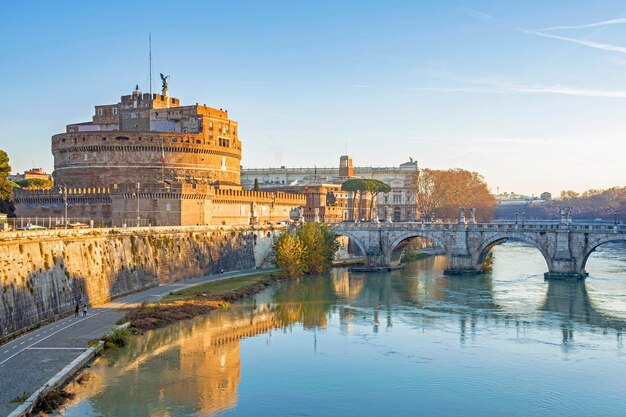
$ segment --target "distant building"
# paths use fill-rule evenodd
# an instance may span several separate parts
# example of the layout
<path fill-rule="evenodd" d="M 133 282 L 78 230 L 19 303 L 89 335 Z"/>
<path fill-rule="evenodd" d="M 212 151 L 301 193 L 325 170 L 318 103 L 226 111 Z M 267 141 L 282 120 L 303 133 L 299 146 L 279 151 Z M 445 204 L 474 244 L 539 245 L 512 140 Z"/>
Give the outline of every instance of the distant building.
<path fill-rule="evenodd" d="M 319 185 L 311 185 L 305 186 L 303 191 L 306 198 L 304 217 L 306 222 L 318 221 L 328 223 L 339 222 L 350 219 L 350 193 L 341 190 L 341 184 L 323 184 Z"/>
<path fill-rule="evenodd" d="M 540 196 L 541 199 L 547 201 L 552 199 L 551 193 L 547 192 L 542 192 Z"/>
<path fill-rule="evenodd" d="M 418 218 L 416 197 L 416 193 L 410 183 L 411 177 L 417 170 L 417 162 L 412 159 L 402 164 L 398 167 L 354 167 L 352 157 L 343 154 L 340 158 L 339 166 L 334 168 L 319 168 L 315 167 L 287 168 L 283 166 L 276 168 L 241 168 L 241 183 L 248 189 L 252 189 L 256 179 L 261 190 L 275 190 L 311 193 L 318 195 L 324 194 L 321 187 L 328 187 L 332 185 L 339 185 L 349 178 L 366 178 L 377 179 L 387 184 L 392 188 L 391 192 L 377 195 L 376 204 L 379 218 L 383 220 L 389 216 L 394 221 L 414 221 Z M 359 203 L 358 213 L 352 214 L 351 201 L 352 196 L 348 192 L 346 205 L 349 211 L 343 213 L 343 220 L 361 219 L 369 217 L 369 202 Z M 305 221 L 309 217 L 314 218 L 314 211 L 317 207 L 321 213 L 323 206 L 318 204 L 317 197 L 307 197 L 307 205 L 305 211 Z M 337 218 L 336 213 L 331 216 L 321 216 L 325 219 Z M 337 209 L 328 209 L 334 213 Z"/>
<path fill-rule="evenodd" d="M 32 168 L 26 171 L 22 174 L 17 174 L 8 176 L 8 180 L 15 182 L 31 179 L 51 180 L 52 176 L 44 171 L 43 168 Z"/>

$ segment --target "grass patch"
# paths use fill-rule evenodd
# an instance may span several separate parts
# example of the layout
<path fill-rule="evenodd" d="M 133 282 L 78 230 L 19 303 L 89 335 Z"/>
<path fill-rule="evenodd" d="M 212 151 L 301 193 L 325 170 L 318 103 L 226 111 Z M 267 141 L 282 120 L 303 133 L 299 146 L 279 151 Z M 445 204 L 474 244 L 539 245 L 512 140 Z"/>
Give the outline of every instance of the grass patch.
<path fill-rule="evenodd" d="M 278 277 L 270 273 L 260 273 L 246 276 L 225 279 L 201 284 L 171 293 L 156 303 L 145 305 L 131 310 L 124 318 L 119 321 L 121 323 L 130 321 L 134 330 L 149 330 L 164 327 L 179 321 L 210 313 L 215 310 L 229 308 L 231 302 L 251 296 L 263 290 L 268 286 L 277 281 Z"/>
<path fill-rule="evenodd" d="M 238 277 L 230 278 L 204 283 L 171 293 L 161 299 L 161 303 L 186 300 L 198 297 L 210 298 L 217 297 L 214 299 L 222 300 L 224 295 L 231 292 L 240 290 L 245 287 L 263 282 L 265 279 L 274 277 L 273 273 L 261 273 L 257 274 L 249 275 Z"/>
<path fill-rule="evenodd" d="M 126 345 L 129 343 L 131 335 L 130 331 L 126 329 L 122 329 L 118 328 L 108 333 L 103 340 L 104 340 L 104 348 L 113 350 Z"/>

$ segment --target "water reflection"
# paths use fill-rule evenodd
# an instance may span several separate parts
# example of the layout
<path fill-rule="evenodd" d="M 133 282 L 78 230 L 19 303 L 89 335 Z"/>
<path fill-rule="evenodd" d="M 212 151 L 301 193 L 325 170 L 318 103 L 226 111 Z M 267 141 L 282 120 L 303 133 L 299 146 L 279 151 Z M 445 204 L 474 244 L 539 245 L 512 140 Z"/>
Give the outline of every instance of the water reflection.
<path fill-rule="evenodd" d="M 336 349 L 349 351 L 346 357 L 324 370 L 327 380 L 316 385 L 313 399 L 317 401 L 342 392 L 331 381 L 344 381 L 345 375 L 360 375 L 360 369 L 342 368 L 360 356 L 368 360 L 357 363 L 359 367 L 369 369 L 374 376 L 358 376 L 376 386 L 380 383 L 380 374 L 388 372 L 391 381 L 403 375 L 403 368 L 411 369 L 403 386 L 408 391 L 428 388 L 415 379 L 415 372 L 424 372 L 424 364 L 440 360 L 438 367 L 430 369 L 432 378 L 452 389 L 491 383 L 488 389 L 498 393 L 502 379 L 510 378 L 508 367 L 500 373 L 498 365 L 484 366 L 495 352 L 503 356 L 498 364 L 519 363 L 515 355 L 509 357 L 507 352 L 519 350 L 523 358 L 528 354 L 543 358 L 536 366 L 553 366 L 554 354 L 546 350 L 555 340 L 564 358 L 587 351 L 591 343 L 608 342 L 611 338 L 620 355 L 622 348 L 622 332 L 626 323 L 620 316 L 626 309 L 626 298 L 612 301 L 613 312 L 597 308 L 584 282 L 545 282 L 540 278 L 543 271 L 531 252 L 513 246 L 494 249 L 496 260 L 493 274 L 464 277 L 444 277 L 445 258 L 436 257 L 409 264 L 405 270 L 375 274 L 351 273 L 346 269 L 336 269 L 327 275 L 282 283 L 229 310 L 152 332 L 134 340 L 133 344 L 92 368 L 93 378 L 79 392 L 76 402 L 64 412 L 69 416 L 115 416 L 119 415 L 154 416 L 199 416 L 221 414 L 257 414 L 254 407 L 270 395 L 287 395 L 294 387 L 273 381 L 292 369 L 281 367 L 284 360 L 314 375 L 323 358 L 341 357 Z M 464 363 L 456 360 L 465 349 L 480 353 L 485 345 L 489 348 L 474 367 L 463 374 Z M 303 396 L 301 405 L 295 400 L 293 406 L 300 410 L 310 404 L 308 396 Z M 391 359 L 384 369 L 375 367 L 382 357 Z M 290 341 L 288 345 L 272 346 L 273 338 Z M 453 376 L 439 376 L 453 363 Z M 495 369 L 478 381 L 475 377 L 491 367 Z M 523 412 L 511 405 L 508 411 L 514 414 Z M 387 405 L 389 414 L 403 413 Z M 306 356 L 310 345 L 313 354 L 322 356 Z M 602 292 L 596 289 L 593 295 L 602 298 Z M 526 263 L 526 268 L 521 272 L 519 262 Z M 303 413 L 316 414 L 318 407 Z M 602 354 L 591 349 L 589 355 Z M 521 360 L 520 370 L 528 366 Z M 241 344 L 248 337 L 251 343 Z"/>

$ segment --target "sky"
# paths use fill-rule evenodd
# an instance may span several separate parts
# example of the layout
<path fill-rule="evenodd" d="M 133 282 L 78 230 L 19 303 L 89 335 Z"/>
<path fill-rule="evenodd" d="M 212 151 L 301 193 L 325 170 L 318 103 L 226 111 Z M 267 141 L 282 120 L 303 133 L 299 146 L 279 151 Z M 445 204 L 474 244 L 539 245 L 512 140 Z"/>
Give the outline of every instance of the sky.
<path fill-rule="evenodd" d="M 622 1 L 444 1 L 212 1 L 110 1 L 102 2 L 0 1 L 0 19 L 0 147 L 9 153 L 14 173 L 38 165 L 52 172 L 51 135 L 64 132 L 66 124 L 90 120 L 96 104 L 115 103 L 138 84 L 143 91 L 149 91 L 148 34 L 152 33 L 153 73 L 170 74 L 170 94 L 185 104 L 199 103 L 228 110 L 230 117 L 239 122 L 244 167 L 271 167 L 338 166 L 340 154 L 349 153 L 357 166 L 397 166 L 412 157 L 424 168 L 462 168 L 481 173 L 494 192 L 513 192 L 537 195 L 544 191 L 602 189 L 626 184 L 626 4 Z M 155 91 L 161 82 L 153 81 Z"/>

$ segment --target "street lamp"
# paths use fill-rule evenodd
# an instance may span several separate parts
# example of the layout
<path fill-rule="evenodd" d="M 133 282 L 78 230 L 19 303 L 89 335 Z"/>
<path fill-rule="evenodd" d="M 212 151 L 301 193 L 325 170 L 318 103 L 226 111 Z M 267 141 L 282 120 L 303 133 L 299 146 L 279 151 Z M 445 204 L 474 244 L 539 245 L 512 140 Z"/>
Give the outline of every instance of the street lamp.
<path fill-rule="evenodd" d="M 525 211 L 522 211 L 522 225 L 524 225 L 525 221 Z"/>
<path fill-rule="evenodd" d="M 518 224 L 518 213 L 516 210 L 515 215 L 515 224 Z"/>
<path fill-rule="evenodd" d="M 615 211 L 614 214 L 614 223 L 616 226 L 619 222 L 619 213 L 620 215 L 619 211 Z"/>

